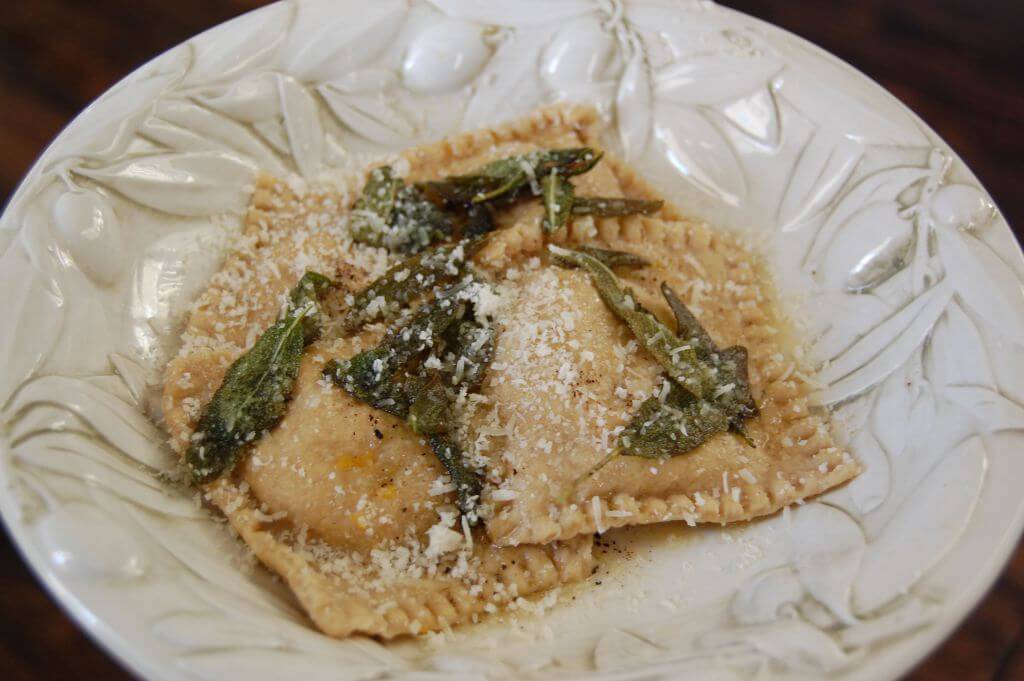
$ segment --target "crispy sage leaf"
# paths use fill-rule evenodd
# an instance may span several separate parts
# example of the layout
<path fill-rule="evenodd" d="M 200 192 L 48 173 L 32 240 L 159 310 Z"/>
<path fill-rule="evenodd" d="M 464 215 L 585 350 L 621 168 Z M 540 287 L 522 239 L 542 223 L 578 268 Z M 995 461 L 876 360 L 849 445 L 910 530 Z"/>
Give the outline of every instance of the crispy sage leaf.
<path fill-rule="evenodd" d="M 577 250 L 594 258 L 609 268 L 622 267 L 645 267 L 649 265 L 650 261 L 639 255 L 623 251 L 602 248 L 591 246 L 576 246 Z M 556 254 L 556 260 L 562 267 L 578 267 L 577 262 L 563 258 L 559 258 Z"/>
<path fill-rule="evenodd" d="M 692 343 L 701 357 L 706 360 L 710 354 L 717 351 L 717 346 L 703 327 L 692 313 L 668 284 L 663 282 L 660 287 L 662 294 L 669 306 L 676 321 L 676 332 L 679 337 Z"/>
<path fill-rule="evenodd" d="M 313 271 L 307 271 L 292 289 L 289 294 L 289 301 L 285 316 L 292 316 L 312 306 L 310 313 L 303 315 L 302 322 L 307 345 L 319 336 L 321 328 L 319 308 L 317 305 L 328 291 L 335 286 L 335 282 L 323 275 Z"/>
<path fill-rule="evenodd" d="M 318 299 L 334 284 L 329 279 L 314 272 L 307 272 L 291 291 L 288 312 L 261 335 L 251 349 L 239 357 L 229 368 L 219 388 L 203 411 L 186 456 L 186 462 L 192 477 L 197 483 L 209 482 L 232 468 L 243 451 L 266 431 L 278 423 L 283 416 L 297 376 L 304 348 L 318 336 Z"/>
<path fill-rule="evenodd" d="M 372 170 L 369 175 L 360 197 L 356 201 L 353 207 L 354 211 L 365 211 L 371 213 L 377 217 L 385 224 L 389 223 L 396 204 L 398 191 L 404 184 L 401 178 L 395 177 L 390 166 L 382 166 Z"/>
<path fill-rule="evenodd" d="M 646 258 L 629 252 L 607 249 L 589 246 L 579 246 L 578 250 L 591 256 L 610 268 L 621 267 L 647 267 L 650 263 Z"/>
<path fill-rule="evenodd" d="M 402 385 L 393 383 L 393 372 L 386 374 L 388 351 L 373 349 L 358 354 L 346 360 L 333 359 L 327 362 L 323 370 L 323 375 L 357 399 L 373 407 L 402 418 L 408 413 L 408 404 L 405 399 L 405 393 Z"/>
<path fill-rule="evenodd" d="M 614 273 L 596 257 L 580 251 L 575 251 L 550 245 L 549 249 L 558 262 L 567 262 L 587 271 L 600 296 L 612 311 L 627 324 L 639 342 L 664 369 L 672 379 L 699 398 L 709 398 L 716 387 L 709 366 L 699 359 L 693 346 L 680 340 L 674 333 L 652 314 L 643 308 L 630 290 L 621 287 Z"/>
<path fill-rule="evenodd" d="M 432 243 L 449 238 L 452 233 L 452 222 L 449 216 L 428 200 L 416 188 L 406 186 L 399 191 L 398 200 L 392 220 L 388 237 L 383 245 L 394 252 L 413 253 L 421 251 Z"/>
<path fill-rule="evenodd" d="M 493 207 L 485 203 L 480 204 L 469 204 L 466 209 L 464 222 L 462 226 L 462 237 L 469 239 L 482 236 L 493 231 L 497 226 L 496 220 Z"/>
<path fill-rule="evenodd" d="M 466 302 L 459 299 L 459 293 L 467 288 L 463 283 L 438 295 L 436 299 L 421 306 L 406 324 L 388 329 L 380 343 L 375 347 L 361 352 L 347 360 L 332 360 L 326 365 L 324 373 L 339 386 L 357 398 L 375 407 L 394 413 L 388 400 L 395 400 L 394 376 L 414 357 L 434 347 L 446 331 L 462 317 L 466 310 Z M 404 418 L 406 413 L 399 414 Z"/>
<path fill-rule="evenodd" d="M 455 422 L 455 401 L 459 392 L 475 392 L 481 384 L 493 355 L 495 327 L 464 319 L 457 327 L 450 327 L 445 335 L 453 336 L 445 353 L 446 359 L 441 368 L 425 369 L 405 382 L 407 399 L 410 404 L 407 421 L 414 431 L 430 436 L 430 445 L 450 476 L 457 489 L 460 509 L 467 515 L 472 523 L 476 523 L 475 504 L 480 494 L 480 482 L 476 473 L 465 464 L 461 451 L 451 430 Z"/>
<path fill-rule="evenodd" d="M 351 232 L 354 240 L 370 246 L 386 248 L 392 252 L 412 253 L 419 252 L 433 242 L 451 236 L 452 224 L 450 218 L 432 203 L 415 187 L 406 186 L 403 180 L 394 176 L 390 167 L 383 166 L 372 170 L 361 196 L 354 204 L 351 216 Z"/>
<path fill-rule="evenodd" d="M 646 200 L 622 198 L 611 198 L 578 196 L 573 200 L 572 209 L 572 215 L 592 215 L 600 217 L 619 217 L 637 214 L 650 215 L 661 209 L 664 201 L 658 200 Z"/>
<path fill-rule="evenodd" d="M 434 247 L 404 260 L 393 266 L 377 279 L 355 294 L 341 325 L 344 332 L 353 332 L 365 324 L 381 319 L 387 319 L 413 299 L 439 286 L 447 285 L 459 280 L 464 274 L 469 259 L 479 251 L 486 241 L 486 236 L 464 240 L 452 245 Z"/>
<path fill-rule="evenodd" d="M 312 304 L 317 304 L 323 297 L 335 284 L 331 279 L 315 271 L 307 271 L 289 292 L 289 306 L 287 314 L 292 314 Z"/>
<path fill-rule="evenodd" d="M 463 321 L 458 327 L 456 337 L 451 349 L 452 359 L 448 364 L 450 366 L 451 384 L 461 390 L 472 392 L 476 391 L 482 383 L 487 369 L 492 361 L 496 336 L 496 327 L 492 324 L 482 324 L 478 322 Z"/>
<path fill-rule="evenodd" d="M 405 420 L 413 431 L 430 437 L 431 446 L 457 486 L 460 507 L 473 523 L 477 520 L 474 509 L 480 486 L 475 474 L 463 461 L 461 453 L 450 432 L 454 423 L 454 405 L 459 391 L 471 392 L 479 388 L 493 353 L 495 327 L 467 319 L 468 305 L 472 297 L 471 287 L 485 285 L 470 279 L 438 295 L 436 299 L 423 305 L 407 323 L 390 329 L 377 347 L 362 352 L 347 360 L 333 360 L 325 366 L 324 374 L 353 397 Z M 429 354 L 433 357 L 433 364 L 421 360 Z"/>
<path fill-rule="evenodd" d="M 555 171 L 564 177 L 586 173 L 600 161 L 602 154 L 587 147 L 548 150 L 538 150 L 492 162 L 469 174 L 450 176 L 442 180 L 425 182 L 418 185 L 426 194 L 450 204 L 478 203 L 500 199 L 513 199 L 527 186 Z"/>
<path fill-rule="evenodd" d="M 726 431 L 729 427 L 729 418 L 723 410 L 705 401 L 696 399 L 672 381 L 667 381 L 668 392 L 663 401 L 657 394 L 645 400 L 624 430 L 619 434 L 619 444 L 623 454 L 655 459 L 682 454 L 696 448 L 718 433 Z"/>
<path fill-rule="evenodd" d="M 353 205 L 350 220 L 350 230 L 353 238 L 356 242 L 378 247 L 383 246 L 395 208 L 398 192 L 404 183 L 401 179 L 394 176 L 389 166 L 382 166 L 372 170 L 360 196 Z"/>
<path fill-rule="evenodd" d="M 586 147 L 531 151 L 524 156 L 527 162 L 533 165 L 534 173 L 537 177 L 546 175 L 553 170 L 567 177 L 583 174 L 594 168 L 603 156 L 603 152 L 595 152 L 592 148 Z"/>
<path fill-rule="evenodd" d="M 429 436 L 428 441 L 431 448 L 448 473 L 453 483 L 456 487 L 459 508 L 469 519 L 471 523 L 475 523 L 477 516 L 475 509 L 481 493 L 481 481 L 474 471 L 465 465 L 462 451 L 455 441 L 446 433 Z"/>
<path fill-rule="evenodd" d="M 752 447 L 756 445 L 745 429 L 745 420 L 759 416 L 760 411 L 751 392 L 748 371 L 748 350 L 742 346 L 732 346 L 721 351 L 718 366 L 720 373 L 719 381 L 729 381 L 724 385 L 732 385 L 731 390 L 719 397 L 719 402 L 723 404 L 730 414 L 730 429 L 742 437 Z"/>
<path fill-rule="evenodd" d="M 716 379 L 720 387 L 729 389 L 717 395 L 717 401 L 724 406 L 731 415 L 731 428 L 746 437 L 743 423 L 746 419 L 755 417 L 759 414 L 759 410 L 752 396 L 748 373 L 748 356 L 746 348 L 739 346 L 734 346 L 721 350 L 692 313 L 670 287 L 662 282 L 661 291 L 676 319 L 677 335 L 694 346 L 700 360 L 712 364 L 718 371 Z"/>
<path fill-rule="evenodd" d="M 438 369 L 429 369 L 421 376 L 410 378 L 404 386 L 410 402 L 407 422 L 413 431 L 421 434 L 432 435 L 447 432 L 454 417 L 453 404 L 446 381 L 445 373 Z"/>
<path fill-rule="evenodd" d="M 550 233 L 557 231 L 567 223 L 571 213 L 573 204 L 574 190 L 573 186 L 569 180 L 554 169 L 547 175 L 543 176 L 541 183 L 542 196 L 545 212 L 542 222 L 542 226 L 545 232 Z"/>
<path fill-rule="evenodd" d="M 746 349 L 738 345 L 721 351 L 689 310 L 667 285 L 662 285 L 662 292 L 676 318 L 677 329 L 675 334 L 652 314 L 644 309 L 629 290 L 622 287 L 607 265 L 592 254 L 549 246 L 556 260 L 586 269 L 600 295 L 610 309 L 628 325 L 636 338 L 665 370 L 672 383 L 664 401 L 656 397 L 646 401 L 619 440 L 622 453 L 640 456 L 671 456 L 694 448 L 716 433 L 729 429 L 738 433 L 753 445 L 745 430 L 745 420 L 757 415 L 758 411 L 750 392 Z"/>
<path fill-rule="evenodd" d="M 495 326 L 463 318 L 458 324 L 448 327 L 443 337 L 443 346 L 434 355 L 444 356 L 431 369 L 423 365 L 403 383 L 404 391 L 409 407 L 408 423 L 417 433 L 430 434 L 448 432 L 454 422 L 454 403 L 459 391 L 474 392 L 480 387 L 493 356 L 495 333 Z"/>

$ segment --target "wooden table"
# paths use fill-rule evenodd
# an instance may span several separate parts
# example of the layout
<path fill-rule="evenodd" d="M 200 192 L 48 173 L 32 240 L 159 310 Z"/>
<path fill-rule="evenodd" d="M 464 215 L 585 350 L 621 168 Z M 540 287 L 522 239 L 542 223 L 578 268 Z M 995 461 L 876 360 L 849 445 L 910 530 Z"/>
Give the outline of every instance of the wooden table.
<path fill-rule="evenodd" d="M 914 109 L 951 144 L 989 189 L 1012 226 L 1024 230 L 1024 22 L 1024 4 L 1017 0 L 809 0 L 725 0 L 725 4 L 765 19 L 809 39 L 863 70 Z M 28 167 L 64 124 L 90 101 L 145 60 L 204 29 L 264 3 L 254 0 L 89 0 L 25 0 L 5 4 L 0 21 L 0 195 L 9 196 Z M 72 624 L 40 588 L 5 536 L 0 547 L 0 679 L 117 679 L 130 677 Z M 1024 679 L 1024 549 L 1019 548 L 1003 576 L 959 630 L 910 676 L 914 680 Z"/>

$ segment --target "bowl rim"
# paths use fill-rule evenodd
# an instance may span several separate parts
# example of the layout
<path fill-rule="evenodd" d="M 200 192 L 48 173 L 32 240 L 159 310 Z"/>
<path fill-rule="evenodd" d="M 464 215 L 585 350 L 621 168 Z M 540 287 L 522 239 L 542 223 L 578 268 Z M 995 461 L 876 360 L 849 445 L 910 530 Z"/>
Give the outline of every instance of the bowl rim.
<path fill-rule="evenodd" d="M 36 553 L 21 524 L 12 521 L 18 512 L 8 495 L 0 495 L 0 520 L 19 556 L 55 603 L 90 640 L 121 667 L 136 676 L 149 679 L 171 678 L 145 655 L 141 654 L 108 623 L 93 616 L 88 607 L 53 569 L 44 557 Z M 894 678 L 901 678 L 923 662 L 936 651 L 979 605 L 1004 571 L 1024 533 L 1024 498 L 1018 504 L 998 541 L 996 548 L 968 586 L 945 601 L 941 620 L 913 635 L 919 640 L 914 646 L 901 648 L 890 664 Z M 95 105 L 115 90 L 128 86 L 174 51 L 198 38 L 228 30 L 255 15 L 268 12 L 293 0 L 277 0 L 266 5 L 252 9 L 199 32 L 152 57 L 112 84 L 73 117 L 41 151 L 0 210 L 1 218 L 21 199 L 49 156 L 60 147 L 68 134 Z M 768 21 L 710 0 L 699 0 L 700 4 L 785 37 L 803 49 L 841 68 L 867 86 L 882 93 L 934 141 L 940 142 L 960 164 L 961 169 L 984 191 L 1000 215 L 1005 216 L 992 196 L 957 151 L 914 111 L 886 88 L 858 68 L 804 37 Z M 1024 263 L 1024 250 L 1007 221 L 1006 226 L 1015 241 L 1014 260 Z M 6 471 L 0 466 L 0 485 L 7 486 Z M 7 446 L 0 440 L 0 449 Z"/>

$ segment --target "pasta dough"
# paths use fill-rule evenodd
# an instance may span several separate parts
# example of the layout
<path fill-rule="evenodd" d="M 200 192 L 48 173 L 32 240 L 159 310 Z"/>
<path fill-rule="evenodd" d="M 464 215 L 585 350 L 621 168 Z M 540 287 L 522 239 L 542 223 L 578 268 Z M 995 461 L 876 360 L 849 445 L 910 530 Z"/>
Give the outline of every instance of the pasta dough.
<path fill-rule="evenodd" d="M 386 637 L 444 628 L 474 618 L 512 600 L 587 577 L 592 572 L 591 535 L 549 545 L 498 549 L 479 531 L 465 533 L 454 518 L 452 493 L 444 488 L 444 469 L 419 438 L 393 417 L 368 408 L 320 380 L 320 368 L 331 358 L 349 356 L 370 341 L 371 335 L 311 345 L 305 354 L 292 401 L 282 422 L 255 445 L 231 478 L 208 485 L 207 493 L 262 562 L 283 576 L 319 628 L 335 637 L 363 633 Z M 166 370 L 163 408 L 173 449 L 184 454 L 200 414 L 230 365 L 275 319 L 290 288 L 308 268 L 328 274 L 355 290 L 390 264 L 383 254 L 351 244 L 344 217 L 352 198 L 343 187 L 297 193 L 285 183 L 264 177 L 257 186 L 242 237 L 193 309 L 183 337 L 183 348 Z M 430 153 L 409 152 L 410 174 L 453 172 L 522 150 L 521 136 L 546 146 L 580 143 L 563 112 L 554 111 L 501 133 L 475 133 L 431 147 Z M 523 254 L 528 236 L 510 229 L 501 233 L 480 256 L 499 268 L 506 252 Z M 527 219 L 530 207 L 501 218 L 502 226 Z M 345 307 L 342 293 L 326 302 L 335 314 Z"/>
<path fill-rule="evenodd" d="M 720 344 L 744 344 L 750 351 L 751 382 L 763 413 L 749 424 L 756 449 L 725 433 L 685 455 L 663 461 L 618 457 L 590 478 L 582 475 L 614 448 L 615 435 L 641 400 L 658 388 L 658 367 L 642 352 L 581 272 L 559 268 L 548 261 L 538 202 L 522 202 L 499 214 L 497 229 L 474 261 L 498 283 L 504 303 L 495 355 L 479 399 L 462 410 L 461 435 L 476 460 L 486 463 L 485 530 L 461 524 L 444 470 L 427 445 L 400 420 L 362 404 L 320 377 L 330 359 L 346 358 L 375 343 L 381 330 L 373 325 L 353 337 L 319 340 L 306 350 L 287 414 L 275 428 L 258 438 L 235 471 L 204 490 L 262 562 L 284 578 L 318 627 L 333 637 L 361 633 L 387 637 L 439 629 L 472 619 L 515 599 L 588 577 L 592 570 L 592 533 L 612 527 L 669 520 L 726 522 L 754 518 L 855 476 L 858 464 L 834 446 L 822 417 L 810 413 L 774 304 L 770 282 L 753 257 L 734 240 L 684 218 L 669 204 L 652 217 L 578 218 L 552 241 L 625 250 L 647 256 L 653 265 L 622 275 L 647 307 L 669 321 L 657 286 L 669 281 Z M 360 180 L 298 192 L 283 181 L 262 178 L 256 188 L 242 237 L 191 312 L 179 356 L 169 364 L 165 375 L 164 416 L 174 450 L 185 453 L 202 410 L 230 365 L 276 319 L 291 287 L 307 269 L 330 275 L 344 285 L 324 303 L 335 318 L 346 310 L 345 293 L 360 288 L 394 262 L 385 252 L 352 244 L 345 218 Z M 595 144 L 596 112 L 586 108 L 554 107 L 496 129 L 472 132 L 405 152 L 397 166 L 409 180 L 434 179 L 528 150 Z M 580 194 L 656 198 L 652 190 L 623 165 L 610 159 L 572 180 Z"/>
<path fill-rule="evenodd" d="M 858 473 L 858 464 L 835 445 L 821 416 L 810 412 L 805 395 L 808 390 L 794 371 L 797 362 L 788 354 L 769 288 L 748 254 L 730 240 L 698 224 L 642 218 L 601 221 L 598 238 L 588 242 L 640 254 L 652 261 L 652 265 L 621 276 L 645 306 L 669 324 L 672 316 L 658 289 L 663 280 L 678 291 L 721 347 L 740 343 L 750 350 L 750 381 L 762 414 L 746 424 L 757 447 L 724 432 L 691 452 L 661 461 L 620 455 L 589 478 L 586 472 L 615 450 L 617 435 L 643 400 L 657 390 L 660 367 L 636 344 L 626 328 L 603 303 L 587 277 L 579 272 L 544 266 L 525 275 L 513 312 L 503 321 L 494 360 L 484 391 L 494 411 L 477 418 L 476 432 L 501 433 L 484 447 L 503 497 L 487 526 L 493 540 L 500 545 L 543 542 L 621 526 L 673 520 L 721 523 L 751 519 L 840 484 Z"/>

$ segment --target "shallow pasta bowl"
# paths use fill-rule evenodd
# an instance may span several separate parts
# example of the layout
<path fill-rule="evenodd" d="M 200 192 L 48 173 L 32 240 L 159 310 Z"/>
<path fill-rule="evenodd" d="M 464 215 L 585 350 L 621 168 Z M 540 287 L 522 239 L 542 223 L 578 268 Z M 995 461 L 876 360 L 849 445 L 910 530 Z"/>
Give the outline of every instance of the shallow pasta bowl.
<path fill-rule="evenodd" d="M 1019 449 L 1024 420 L 1024 261 L 1007 225 L 973 175 L 931 130 L 879 86 L 808 43 L 749 17 L 703 2 L 531 1 L 385 0 L 381 2 L 287 2 L 269 6 L 198 36 L 133 73 L 82 113 L 39 159 L 0 218 L 0 359 L 0 504 L 7 527 L 41 580 L 88 632 L 138 674 L 155 679 L 319 677 L 350 679 L 402 677 L 678 678 L 898 677 L 949 633 L 995 579 L 1024 524 Z M 654 527 L 615 537 L 630 558 L 609 557 L 601 584 L 586 584 L 542 614 L 461 630 L 439 641 L 333 641 L 315 632 L 282 589 L 257 568 L 186 491 L 165 479 L 175 464 L 156 425 L 159 376 L 191 301 L 217 266 L 259 171 L 312 179 L 328 168 L 356 168 L 372 155 L 511 118 L 558 99 L 595 104 L 607 118 L 606 143 L 694 215 L 759 243 L 807 341 L 819 404 L 831 410 L 839 436 L 867 470 L 849 485 L 765 521 L 727 528 Z"/>

